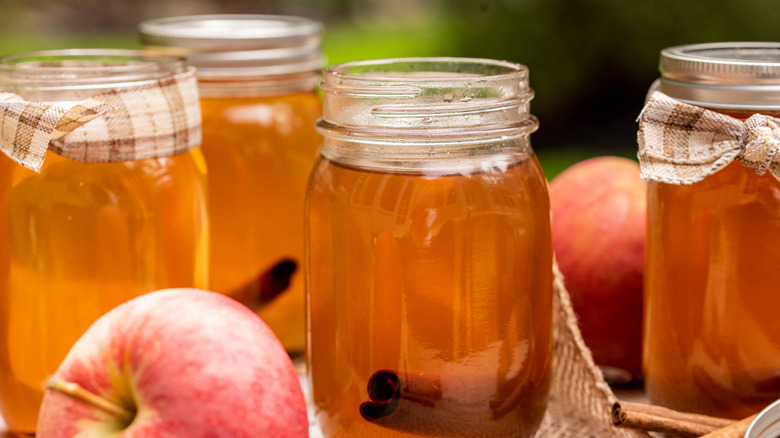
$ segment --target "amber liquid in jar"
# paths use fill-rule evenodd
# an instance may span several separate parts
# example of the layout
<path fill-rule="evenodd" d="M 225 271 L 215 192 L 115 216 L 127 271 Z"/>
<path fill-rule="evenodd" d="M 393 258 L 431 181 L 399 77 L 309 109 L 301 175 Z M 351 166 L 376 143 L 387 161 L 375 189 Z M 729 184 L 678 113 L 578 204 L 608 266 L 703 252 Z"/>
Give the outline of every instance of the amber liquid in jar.
<path fill-rule="evenodd" d="M 186 57 L 189 64 L 197 68 L 203 120 L 203 151 L 208 168 L 209 212 L 211 227 L 210 277 L 212 290 L 228 295 L 256 311 L 275 333 L 291 356 L 302 356 L 305 346 L 303 267 L 303 212 L 307 181 L 322 141 L 314 126 L 322 110 L 315 88 L 324 62 L 320 45 L 323 25 L 316 21 L 297 16 L 249 14 L 216 14 L 170 17 L 145 21 L 139 24 L 141 41 L 152 50 Z"/>
<path fill-rule="evenodd" d="M 0 406 L 8 429 L 16 433 L 35 433 L 38 409 L 43 395 L 42 382 L 57 369 L 72 345 L 94 320 L 112 308 L 140 294 L 170 287 L 207 287 L 207 227 L 205 216 L 205 166 L 199 148 L 171 157 L 112 163 L 87 163 L 72 161 L 49 152 L 40 175 L 22 167 L 0 155 L 0 211 L 0 347 Z"/>
<path fill-rule="evenodd" d="M 322 158 L 313 174 L 308 203 L 308 236 L 310 345 L 308 350 L 316 416 L 325 436 L 415 437 L 422 436 L 532 436 L 544 415 L 549 385 L 551 358 L 551 236 L 546 182 L 536 159 L 532 157 L 500 170 L 475 167 L 442 174 L 369 170 L 345 166 Z M 361 404 L 368 402 L 367 387 L 369 378 L 379 370 L 390 370 L 420 389 L 419 399 L 402 393 L 396 412 L 374 422 L 361 416 Z"/>
<path fill-rule="evenodd" d="M 645 330 L 653 335 L 647 338 L 645 350 L 646 391 L 652 401 L 672 408 L 740 419 L 753 414 L 780 397 L 780 319 L 777 314 L 777 262 L 780 257 L 780 183 L 768 173 L 761 177 L 735 161 L 721 171 L 691 186 L 675 186 L 654 182 L 649 185 L 649 225 Z"/>
<path fill-rule="evenodd" d="M 780 358 L 780 323 L 775 312 L 777 293 L 775 266 L 780 250 L 776 244 L 780 239 L 780 183 L 768 173 L 761 176 L 734 161 L 724 169 L 693 185 L 679 186 L 653 182 L 649 186 L 649 225 L 646 330 L 652 333 L 647 342 L 645 354 L 646 389 L 652 401 L 677 409 L 733 418 L 743 418 L 754 414 L 780 396 L 780 373 L 777 368 Z M 749 114 L 730 114 L 744 120 Z"/>
<path fill-rule="evenodd" d="M 743 166 L 738 157 L 721 169 L 690 185 L 671 184 L 667 164 L 646 168 L 647 176 L 654 181 L 648 185 L 648 238 L 645 269 L 644 366 L 646 391 L 651 402 L 676 409 L 738 419 L 753 415 L 780 397 L 780 320 L 777 316 L 779 274 L 776 268 L 780 247 L 780 182 L 768 171 L 760 176 L 752 167 L 762 168 L 755 157 Z M 780 118 L 780 44 L 771 42 L 718 42 L 669 47 L 661 50 L 659 67 L 662 77 L 651 87 L 680 102 L 720 113 L 745 122 L 754 114 Z M 765 144 L 751 142 L 754 128 L 768 135 L 772 122 L 763 128 L 760 117 L 742 128 L 708 116 L 695 109 L 673 104 L 644 119 L 656 125 L 658 136 L 647 131 L 647 137 L 667 162 L 688 165 L 697 154 L 687 154 L 682 145 L 701 148 L 710 153 L 727 153 L 720 133 L 742 140 L 741 147 L 761 151 Z M 767 146 L 764 165 L 769 165 L 774 149 Z"/>
<path fill-rule="evenodd" d="M 203 140 L 202 149 L 208 167 L 209 211 L 211 226 L 211 262 L 210 272 L 211 288 L 251 305 L 271 287 L 283 288 L 282 293 L 259 311 L 260 316 L 271 327 L 290 353 L 302 353 L 304 348 L 304 290 L 302 277 L 304 200 L 307 180 L 322 139 L 313 127 L 321 112 L 321 103 L 314 92 L 266 96 L 234 97 L 204 97 L 201 101 L 203 120 Z M 267 274 L 281 263 L 293 262 L 297 268 L 288 285 L 283 284 L 269 285 Z M 283 283 L 288 278 L 275 278 L 276 283 Z"/>

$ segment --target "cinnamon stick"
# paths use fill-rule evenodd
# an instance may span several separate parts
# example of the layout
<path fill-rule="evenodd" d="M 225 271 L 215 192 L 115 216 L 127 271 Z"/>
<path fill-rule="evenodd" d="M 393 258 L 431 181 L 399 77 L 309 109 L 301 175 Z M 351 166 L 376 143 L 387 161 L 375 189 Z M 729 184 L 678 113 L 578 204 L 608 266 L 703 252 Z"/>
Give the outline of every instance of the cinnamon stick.
<path fill-rule="evenodd" d="M 703 436 L 700 438 L 743 438 L 745 435 L 749 426 L 758 414 L 756 414 L 736 422 L 724 428 L 719 429 Z"/>
<path fill-rule="evenodd" d="M 293 276 L 297 269 L 297 264 L 295 260 L 289 259 L 282 259 L 257 277 L 240 287 L 227 292 L 228 295 L 247 306 L 254 311 L 257 311 L 288 290 Z"/>
<path fill-rule="evenodd" d="M 698 414 L 687 413 L 652 405 L 622 401 L 614 404 L 612 412 L 612 422 L 616 426 L 635 428 L 645 430 L 678 435 L 684 437 L 699 437 L 730 426 L 735 423 L 735 420 L 714 417 Z"/>
<path fill-rule="evenodd" d="M 394 414 L 398 408 L 401 401 L 413 402 L 423 406 L 434 406 L 435 402 L 442 399 L 441 381 L 437 375 L 428 375 L 424 373 L 414 372 L 399 373 L 391 370 L 379 370 L 370 377 L 367 386 L 367 391 L 370 401 L 364 402 L 360 405 L 361 416 L 368 421 L 376 421 Z"/>

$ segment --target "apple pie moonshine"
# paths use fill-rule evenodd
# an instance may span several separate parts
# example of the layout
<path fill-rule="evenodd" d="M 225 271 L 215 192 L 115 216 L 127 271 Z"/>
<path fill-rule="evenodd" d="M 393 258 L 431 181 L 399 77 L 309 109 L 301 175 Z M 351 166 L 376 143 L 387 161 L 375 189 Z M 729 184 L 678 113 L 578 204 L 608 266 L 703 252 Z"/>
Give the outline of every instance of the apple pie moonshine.
<path fill-rule="evenodd" d="M 303 213 L 306 182 L 322 140 L 313 125 L 321 113 L 321 103 L 315 91 L 323 61 L 320 51 L 321 24 L 299 17 L 255 15 L 205 15 L 176 17 L 145 22 L 140 25 L 142 40 L 150 50 L 185 56 L 190 64 L 197 67 L 203 117 L 203 151 L 208 169 L 209 208 L 211 236 L 210 277 L 212 290 L 229 295 L 255 309 L 274 331 L 291 354 L 301 354 L 304 349 L 304 300 L 302 268 L 303 248 Z"/>
<path fill-rule="evenodd" d="M 173 287 L 207 287 L 207 228 L 204 161 L 200 149 L 200 116 L 195 73 L 179 59 L 132 51 L 74 50 L 11 55 L 0 58 L 0 107 L 2 151 L 0 155 L 0 381 L 0 410 L 9 429 L 16 433 L 35 433 L 37 411 L 43 395 L 42 381 L 55 371 L 77 338 L 104 312 L 142 293 Z"/>
<path fill-rule="evenodd" d="M 317 125 L 325 141 L 309 184 L 306 208 L 308 363 L 316 417 L 326 437 L 412 437 L 533 436 L 544 415 L 549 388 L 551 360 L 551 330 L 552 254 L 549 204 L 546 181 L 528 140 L 538 123 L 529 111 L 528 70 L 522 65 L 489 60 L 449 58 L 415 58 L 348 63 L 327 68 L 323 77 L 324 113 Z"/>
<path fill-rule="evenodd" d="M 780 319 L 777 314 L 780 274 L 777 268 L 780 253 L 780 169 L 778 150 L 780 139 L 780 93 L 780 43 L 717 43 L 674 47 L 662 50 L 657 91 L 651 94 L 640 119 L 639 156 L 644 178 L 649 181 L 645 319 L 644 366 L 647 394 L 652 402 L 680 410 L 741 419 L 753 414 L 780 397 Z"/>

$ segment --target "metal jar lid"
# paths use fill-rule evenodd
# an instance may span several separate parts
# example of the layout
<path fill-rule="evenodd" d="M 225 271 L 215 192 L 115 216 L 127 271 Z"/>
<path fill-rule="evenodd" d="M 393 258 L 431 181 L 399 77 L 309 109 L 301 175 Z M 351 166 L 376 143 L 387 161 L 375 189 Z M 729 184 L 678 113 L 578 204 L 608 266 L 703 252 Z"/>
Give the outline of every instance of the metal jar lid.
<path fill-rule="evenodd" d="M 662 50 L 660 58 L 660 91 L 683 102 L 715 109 L 752 110 L 780 110 L 780 43 L 762 42 L 728 42 L 677 46 Z"/>
<path fill-rule="evenodd" d="M 746 431 L 745 438 L 777 438 L 780 434 L 780 400 L 777 400 L 761 411 L 751 423 Z"/>
<path fill-rule="evenodd" d="M 197 67 L 200 78 L 215 79 L 233 77 L 253 77 L 302 73 L 319 70 L 324 64 L 320 47 L 322 25 L 318 22 L 301 17 L 264 15 L 196 15 L 175 17 L 146 21 L 139 25 L 141 42 L 150 49 L 161 52 L 186 57 L 189 64 Z"/>

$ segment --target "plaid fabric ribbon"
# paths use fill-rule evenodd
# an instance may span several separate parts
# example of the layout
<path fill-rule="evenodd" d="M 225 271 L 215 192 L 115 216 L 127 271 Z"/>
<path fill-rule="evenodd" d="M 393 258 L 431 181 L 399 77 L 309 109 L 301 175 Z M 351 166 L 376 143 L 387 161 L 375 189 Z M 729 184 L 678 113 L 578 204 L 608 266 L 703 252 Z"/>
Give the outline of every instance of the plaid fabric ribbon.
<path fill-rule="evenodd" d="M 639 149 L 638 155 L 643 179 L 679 185 L 695 183 L 720 170 L 736 159 L 743 165 L 762 175 L 768 170 L 775 178 L 780 179 L 780 119 L 759 114 L 755 114 L 744 121 L 700 107 L 680 102 L 656 90 L 651 96 L 639 117 L 638 139 Z"/>
<path fill-rule="evenodd" d="M 83 101 L 73 102 L 29 102 L 12 93 L 0 93 L 0 149 L 13 160 L 25 167 L 40 172 L 47 150 L 74 160 L 89 162 L 112 162 L 164 157 L 183 153 L 201 144 L 201 118 L 195 68 L 190 69 L 170 77 L 112 89 Z"/>

